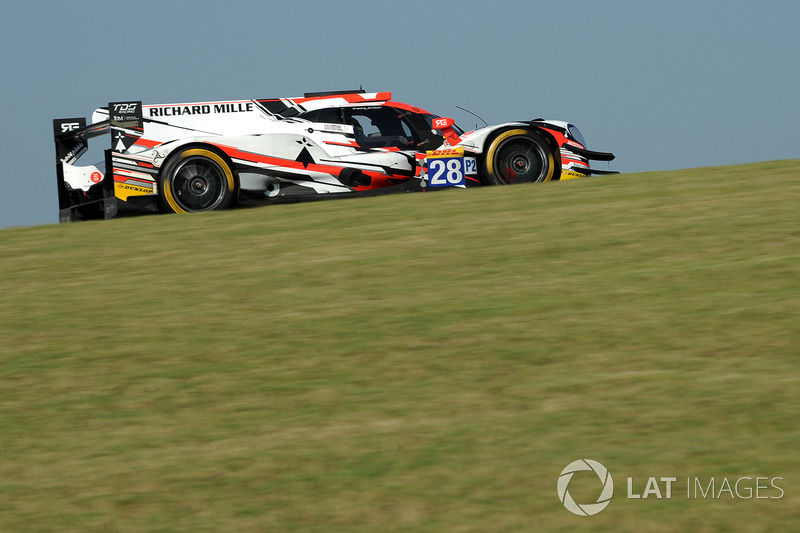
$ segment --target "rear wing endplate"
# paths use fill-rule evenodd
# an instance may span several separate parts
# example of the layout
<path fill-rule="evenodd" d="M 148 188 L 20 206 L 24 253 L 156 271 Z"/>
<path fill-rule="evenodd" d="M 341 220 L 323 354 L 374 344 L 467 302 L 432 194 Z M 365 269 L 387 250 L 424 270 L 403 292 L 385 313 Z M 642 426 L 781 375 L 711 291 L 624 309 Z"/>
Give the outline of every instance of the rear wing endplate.
<path fill-rule="evenodd" d="M 109 120 L 87 125 L 84 117 L 55 119 L 53 123 L 56 158 L 56 171 L 60 222 L 69 222 L 75 220 L 111 218 L 117 214 L 117 206 L 114 187 L 112 152 L 126 152 L 143 133 L 142 101 L 109 102 Z M 87 190 L 73 189 L 65 180 L 64 165 L 74 165 L 88 150 L 89 139 L 110 133 L 111 138 L 111 148 L 105 151 L 105 174 L 100 181 Z"/>

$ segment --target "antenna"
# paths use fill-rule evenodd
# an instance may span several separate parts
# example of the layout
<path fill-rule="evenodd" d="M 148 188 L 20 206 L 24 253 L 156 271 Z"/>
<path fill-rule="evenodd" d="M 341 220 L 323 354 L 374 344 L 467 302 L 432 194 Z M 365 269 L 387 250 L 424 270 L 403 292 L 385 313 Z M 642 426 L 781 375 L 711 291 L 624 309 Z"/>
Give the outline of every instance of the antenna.
<path fill-rule="evenodd" d="M 470 114 L 474 116 L 483 122 L 484 122 L 485 126 L 488 127 L 488 124 L 483 118 L 476 114 L 470 111 L 469 110 L 459 106 L 456 106 L 457 108 Z"/>

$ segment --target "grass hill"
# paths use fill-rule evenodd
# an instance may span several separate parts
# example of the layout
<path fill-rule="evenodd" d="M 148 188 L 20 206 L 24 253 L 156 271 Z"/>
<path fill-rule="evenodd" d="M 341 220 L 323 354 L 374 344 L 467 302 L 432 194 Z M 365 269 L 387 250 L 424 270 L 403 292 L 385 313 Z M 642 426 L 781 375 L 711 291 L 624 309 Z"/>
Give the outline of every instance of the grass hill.
<path fill-rule="evenodd" d="M 800 160 L 741 166 L 626 175 L 547 184 L 321 202 L 182 216 L 162 216 L 1 230 L 0 248 L 0 531 L 286 531 L 786 531 L 800 522 L 800 375 L 798 363 L 800 348 Z M 585 457 L 606 465 L 616 484 L 609 508 L 594 517 L 573 516 L 559 501 L 555 485 L 564 466 Z M 579 472 L 569 489 L 577 503 L 594 503 L 601 490 L 600 480 Z M 649 478 L 676 477 L 671 498 L 627 498 L 629 477 L 634 494 L 643 494 Z M 691 494 L 696 481 L 706 490 L 713 479 L 713 495 Z"/>

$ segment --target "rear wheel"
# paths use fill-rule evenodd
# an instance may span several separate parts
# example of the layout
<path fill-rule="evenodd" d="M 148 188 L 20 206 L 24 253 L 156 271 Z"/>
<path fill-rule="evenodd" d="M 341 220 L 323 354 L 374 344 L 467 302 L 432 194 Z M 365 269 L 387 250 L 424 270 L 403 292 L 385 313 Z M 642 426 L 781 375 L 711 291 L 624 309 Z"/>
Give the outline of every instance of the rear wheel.
<path fill-rule="evenodd" d="M 513 129 L 503 132 L 491 141 L 485 153 L 483 173 L 481 179 L 484 185 L 503 185 L 525 183 L 547 182 L 553 179 L 556 171 L 556 167 L 553 149 L 547 141 L 540 135 L 529 130 L 521 129 Z"/>
<path fill-rule="evenodd" d="M 236 183 L 232 170 L 226 161 L 217 153 L 204 148 L 187 148 L 174 155 L 162 170 L 160 182 L 160 200 L 164 210 L 178 213 L 222 210 L 231 206 L 235 197 Z"/>

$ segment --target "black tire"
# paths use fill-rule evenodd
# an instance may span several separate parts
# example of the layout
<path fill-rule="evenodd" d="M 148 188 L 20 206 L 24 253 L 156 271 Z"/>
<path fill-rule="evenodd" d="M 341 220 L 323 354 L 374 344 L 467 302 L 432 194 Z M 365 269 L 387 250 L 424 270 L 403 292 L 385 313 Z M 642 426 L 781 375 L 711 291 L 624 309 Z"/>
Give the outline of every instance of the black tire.
<path fill-rule="evenodd" d="M 173 155 L 161 171 L 159 194 L 162 211 L 179 213 L 224 210 L 233 204 L 236 194 L 236 179 L 228 163 L 216 152 L 201 147 L 189 147 Z"/>
<path fill-rule="evenodd" d="M 485 152 L 481 180 L 484 185 L 507 185 L 511 184 L 547 182 L 558 178 L 556 174 L 557 168 L 553 148 L 542 136 L 532 131 L 524 129 L 511 129 L 501 133 L 492 140 Z"/>

